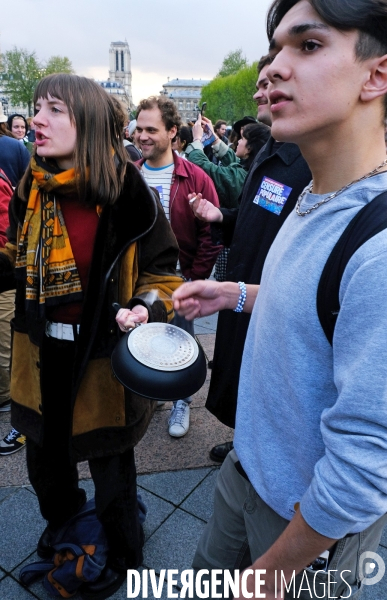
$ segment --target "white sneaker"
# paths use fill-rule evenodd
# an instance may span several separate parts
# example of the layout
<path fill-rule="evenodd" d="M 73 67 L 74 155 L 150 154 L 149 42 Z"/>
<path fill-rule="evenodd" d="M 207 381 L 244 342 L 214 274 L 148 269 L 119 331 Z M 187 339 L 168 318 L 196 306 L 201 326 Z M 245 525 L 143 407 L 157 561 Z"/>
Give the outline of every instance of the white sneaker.
<path fill-rule="evenodd" d="M 188 431 L 189 427 L 189 422 L 190 408 L 188 404 L 182 400 L 176 401 L 176 405 L 173 405 L 168 423 L 169 425 L 169 434 L 173 437 L 181 437 L 185 435 Z"/>

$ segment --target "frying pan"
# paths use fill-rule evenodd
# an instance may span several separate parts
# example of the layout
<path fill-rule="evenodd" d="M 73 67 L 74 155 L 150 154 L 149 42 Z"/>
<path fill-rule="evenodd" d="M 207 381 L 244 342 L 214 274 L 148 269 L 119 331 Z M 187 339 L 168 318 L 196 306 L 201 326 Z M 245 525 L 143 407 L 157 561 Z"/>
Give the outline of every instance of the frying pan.
<path fill-rule="evenodd" d="M 203 349 L 191 335 L 174 325 L 156 322 L 144 324 L 131 330 L 122 337 L 116 346 L 112 354 L 111 361 L 113 371 L 117 379 L 124 387 L 137 394 L 153 400 L 176 400 L 188 397 L 200 389 L 205 380 L 207 369 L 205 355 Z"/>

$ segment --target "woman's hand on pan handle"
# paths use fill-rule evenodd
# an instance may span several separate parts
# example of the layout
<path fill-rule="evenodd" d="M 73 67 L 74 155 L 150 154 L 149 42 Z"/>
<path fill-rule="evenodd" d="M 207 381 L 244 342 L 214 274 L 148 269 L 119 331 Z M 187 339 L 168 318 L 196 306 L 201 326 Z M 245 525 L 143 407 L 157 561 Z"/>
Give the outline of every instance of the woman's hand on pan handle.
<path fill-rule="evenodd" d="M 116 316 L 116 320 L 120 329 L 125 332 L 141 323 L 147 323 L 149 316 L 147 308 L 142 305 L 135 305 L 131 310 L 124 308 L 119 309 Z"/>

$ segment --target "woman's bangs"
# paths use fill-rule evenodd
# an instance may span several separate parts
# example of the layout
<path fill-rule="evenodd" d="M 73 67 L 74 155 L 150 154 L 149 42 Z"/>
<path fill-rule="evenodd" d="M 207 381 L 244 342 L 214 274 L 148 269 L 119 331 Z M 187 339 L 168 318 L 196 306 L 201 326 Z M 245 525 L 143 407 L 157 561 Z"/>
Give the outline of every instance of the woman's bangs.
<path fill-rule="evenodd" d="M 65 103 L 69 111 L 71 118 L 73 118 L 73 112 L 72 105 L 73 95 L 70 90 L 71 86 L 68 76 L 66 80 L 59 74 L 45 77 L 39 81 L 34 93 L 34 104 L 41 98 L 46 99 L 50 96 L 59 100 Z"/>

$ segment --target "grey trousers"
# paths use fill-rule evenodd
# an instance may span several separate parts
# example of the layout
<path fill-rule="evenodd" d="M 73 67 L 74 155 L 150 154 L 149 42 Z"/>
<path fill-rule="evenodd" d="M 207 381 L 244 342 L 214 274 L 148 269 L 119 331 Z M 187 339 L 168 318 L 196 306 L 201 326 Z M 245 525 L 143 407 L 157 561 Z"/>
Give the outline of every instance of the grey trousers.
<path fill-rule="evenodd" d="M 260 498 L 248 480 L 237 471 L 235 463 L 239 460 L 234 450 L 228 454 L 218 475 L 214 501 L 214 512 L 200 539 L 193 562 L 194 571 L 205 569 L 210 571 L 214 569 L 244 570 L 268 550 L 288 525 L 288 521 L 279 516 Z M 283 588 L 286 599 L 299 598 L 303 600 L 337 598 L 359 598 L 361 591 L 361 578 L 359 560 L 362 553 L 367 551 L 376 552 L 382 532 L 387 520 L 385 515 L 366 530 L 358 534 L 350 535 L 338 541 L 330 558 L 328 569 L 336 572 L 331 574 L 328 587 L 328 574 L 321 572 L 314 574 L 306 570 L 297 575 L 288 592 Z M 347 583 L 338 575 L 348 569 L 343 575 Z M 223 586 L 216 588 L 217 593 L 222 592 Z"/>

